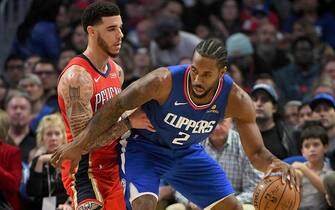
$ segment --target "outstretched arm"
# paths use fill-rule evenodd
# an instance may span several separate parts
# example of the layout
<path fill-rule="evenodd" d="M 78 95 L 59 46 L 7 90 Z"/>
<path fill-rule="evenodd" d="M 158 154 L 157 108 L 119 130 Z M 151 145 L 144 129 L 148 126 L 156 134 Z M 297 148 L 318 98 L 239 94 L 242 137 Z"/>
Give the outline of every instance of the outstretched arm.
<path fill-rule="evenodd" d="M 90 75 L 82 66 L 74 65 L 69 68 L 60 79 L 58 87 L 58 93 L 64 100 L 66 114 L 69 121 L 70 126 L 74 139 L 85 128 L 92 117 L 93 113 L 90 101 L 93 94 L 93 84 L 92 79 Z M 131 124 L 138 128 L 138 121 L 142 120 L 142 128 L 151 128 L 148 126 L 150 123 L 143 112 L 138 111 L 128 118 L 124 117 L 122 120 L 117 122 L 109 129 L 105 132 L 98 136 L 98 138 L 91 141 L 87 148 L 86 152 L 98 147 L 105 145 L 118 138 L 128 131 Z M 119 67 L 118 67 L 119 71 L 123 70 Z"/>
<path fill-rule="evenodd" d="M 268 174 L 268 173 L 278 171 L 282 171 L 282 177 L 283 181 L 287 180 L 287 176 L 290 176 L 291 183 L 294 185 L 299 186 L 299 180 L 296 175 L 295 170 L 287 164 L 281 161 L 265 148 L 261 134 L 256 123 L 256 117 L 254 105 L 249 95 L 235 84 L 234 84 L 231 91 L 228 102 L 227 110 L 225 116 L 234 118 L 237 126 L 237 129 L 240 135 L 242 145 L 247 156 L 252 164 L 255 168 Z"/>
<path fill-rule="evenodd" d="M 140 106 L 145 103 L 151 100 L 156 100 L 160 102 L 165 99 L 168 94 L 166 94 L 167 90 L 171 89 L 167 86 L 171 86 L 171 80 L 170 73 L 166 68 L 161 68 L 150 73 L 133 83 L 118 95 L 111 100 L 106 103 L 103 108 L 101 108 L 89 123 L 87 127 L 78 137 L 78 143 L 80 143 L 82 149 L 87 150 L 87 149 L 91 143 L 90 142 L 98 138 L 102 134 L 112 127 L 117 121 L 121 115 L 123 113 L 127 110 L 130 110 Z"/>
<path fill-rule="evenodd" d="M 93 141 L 88 142 L 85 148 L 85 151 L 91 151 L 95 149 L 103 146 L 106 145 L 119 138 L 124 134 L 131 128 L 142 129 L 146 129 L 152 132 L 156 132 L 152 125 L 150 121 L 142 110 L 138 109 L 137 110 L 128 112 L 126 112 L 121 116 L 122 120 L 119 121 L 112 126 L 105 132 L 96 139 Z"/>
<path fill-rule="evenodd" d="M 73 160 L 75 166 L 79 161 L 79 155 L 84 151 L 88 151 L 94 144 L 99 143 L 100 136 L 108 132 L 115 124 L 123 112 L 134 109 L 151 100 L 157 100 L 160 104 L 164 102 L 170 93 L 172 80 L 170 72 L 165 68 L 160 68 L 150 73 L 133 83 L 118 95 L 113 98 L 104 105 L 89 122 L 86 128 L 75 138 L 77 140 L 70 144 L 61 146 L 52 157 L 52 161 L 53 165 L 60 166 L 61 162 L 66 159 Z"/>

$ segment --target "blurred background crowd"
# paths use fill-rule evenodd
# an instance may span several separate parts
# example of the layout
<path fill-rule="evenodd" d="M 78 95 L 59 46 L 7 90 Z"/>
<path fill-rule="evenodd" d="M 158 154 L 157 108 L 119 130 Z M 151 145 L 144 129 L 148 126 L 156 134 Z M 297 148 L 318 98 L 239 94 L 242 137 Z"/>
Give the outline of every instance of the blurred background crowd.
<path fill-rule="evenodd" d="M 228 53 L 229 73 L 236 83 L 250 94 L 255 104 L 257 122 L 266 147 L 279 158 L 293 164 L 301 172 L 308 190 L 303 195 L 301 209 L 328 209 L 333 201 L 334 192 L 335 120 L 335 1 L 329 0 L 117 0 L 122 13 L 124 38 L 119 56 L 114 59 L 123 69 L 125 73 L 124 88 L 134 81 L 157 67 L 180 64 L 190 63 L 194 47 L 203 39 L 216 38 L 225 43 Z M 70 59 L 84 51 L 87 44 L 87 35 L 82 28 L 80 20 L 82 12 L 93 0 L 0 0 L 0 44 L 0 200 L 4 208 L 23 209 L 41 209 L 44 198 L 55 196 L 58 209 L 71 209 L 70 201 L 63 188 L 59 170 L 49 165 L 50 156 L 57 146 L 66 142 L 63 122 L 58 112 L 57 93 L 57 78 Z M 261 175 L 253 169 L 246 157 L 239 142 L 239 137 L 231 120 L 227 119 L 220 123 L 210 138 L 205 140 L 203 146 L 224 168 L 236 191 L 239 200 L 245 204 L 251 204 L 253 188 L 259 182 Z M 198 209 L 162 180 L 158 209 Z M 323 150 L 316 152 L 305 145 L 307 139 L 319 139 Z M 320 188 L 309 179 L 310 171 L 325 180 Z"/>

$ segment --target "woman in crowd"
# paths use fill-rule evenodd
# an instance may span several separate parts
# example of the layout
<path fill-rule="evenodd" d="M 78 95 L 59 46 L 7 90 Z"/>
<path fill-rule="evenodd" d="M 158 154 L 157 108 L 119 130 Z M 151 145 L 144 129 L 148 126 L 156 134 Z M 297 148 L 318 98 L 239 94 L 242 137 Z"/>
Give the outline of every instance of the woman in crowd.
<path fill-rule="evenodd" d="M 68 197 L 62 183 L 61 176 L 59 169 L 53 168 L 49 163 L 52 154 L 56 149 L 59 145 L 66 143 L 65 129 L 63 123 L 61 116 L 58 114 L 46 115 L 42 120 L 41 120 L 37 129 L 37 142 L 38 148 L 36 148 L 35 156 L 32 161 L 30 169 L 30 175 L 27 186 L 27 194 L 33 197 L 34 201 L 35 209 L 42 209 L 43 200 L 46 200 L 51 197 L 55 196 L 58 209 L 68 210 L 72 209 L 70 205 L 67 205 Z"/>

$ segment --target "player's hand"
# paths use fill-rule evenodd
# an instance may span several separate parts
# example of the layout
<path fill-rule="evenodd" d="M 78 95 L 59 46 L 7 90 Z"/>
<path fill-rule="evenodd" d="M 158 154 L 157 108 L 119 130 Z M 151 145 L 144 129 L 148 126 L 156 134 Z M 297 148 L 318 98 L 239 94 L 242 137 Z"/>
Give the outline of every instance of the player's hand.
<path fill-rule="evenodd" d="M 154 127 L 152 125 L 145 112 L 138 108 L 128 117 L 132 128 L 141 129 L 146 129 L 152 132 L 154 132 L 156 131 Z"/>
<path fill-rule="evenodd" d="M 73 210 L 73 209 L 70 205 L 66 204 L 60 204 L 57 209 L 58 210 Z"/>
<path fill-rule="evenodd" d="M 46 163 L 50 161 L 51 159 L 52 154 L 43 154 L 45 155 L 41 155 L 39 158 L 39 159 L 42 163 Z"/>
<path fill-rule="evenodd" d="M 295 162 L 291 165 L 296 169 L 298 169 L 302 171 L 303 172 L 304 172 L 306 167 L 307 167 L 304 163 L 300 162 Z"/>
<path fill-rule="evenodd" d="M 269 166 L 266 173 L 265 177 L 269 176 L 272 173 L 277 172 L 281 172 L 282 174 L 282 181 L 283 183 L 288 182 L 288 183 L 291 188 L 292 188 L 294 185 L 299 192 L 300 190 L 300 185 L 301 179 L 297 172 L 293 167 L 286 163 L 278 159 L 275 159 Z"/>
<path fill-rule="evenodd" d="M 73 141 L 70 143 L 64 144 L 59 146 L 56 151 L 57 152 L 54 152 L 51 158 L 51 164 L 55 167 L 59 167 L 61 166 L 63 161 L 66 160 L 70 160 L 71 162 L 70 172 L 73 173 L 75 173 L 75 171 L 78 165 L 81 158 L 82 153 L 83 155 L 83 150 L 80 144 L 77 143 L 77 141 Z"/>

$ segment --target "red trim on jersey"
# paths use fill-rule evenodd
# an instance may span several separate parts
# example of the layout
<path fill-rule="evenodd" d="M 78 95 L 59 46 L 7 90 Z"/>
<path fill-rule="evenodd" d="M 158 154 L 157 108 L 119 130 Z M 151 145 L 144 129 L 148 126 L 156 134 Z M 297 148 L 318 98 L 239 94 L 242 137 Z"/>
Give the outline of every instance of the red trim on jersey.
<path fill-rule="evenodd" d="M 192 101 L 192 100 L 189 93 L 189 86 L 190 70 L 190 66 L 188 66 L 185 72 L 184 77 L 184 94 L 186 99 L 193 109 L 198 110 L 202 110 L 207 108 L 211 106 L 212 104 L 216 99 L 219 95 L 223 86 L 223 80 L 222 77 L 219 81 L 219 83 L 215 93 L 210 103 L 202 105 L 198 105 Z"/>

